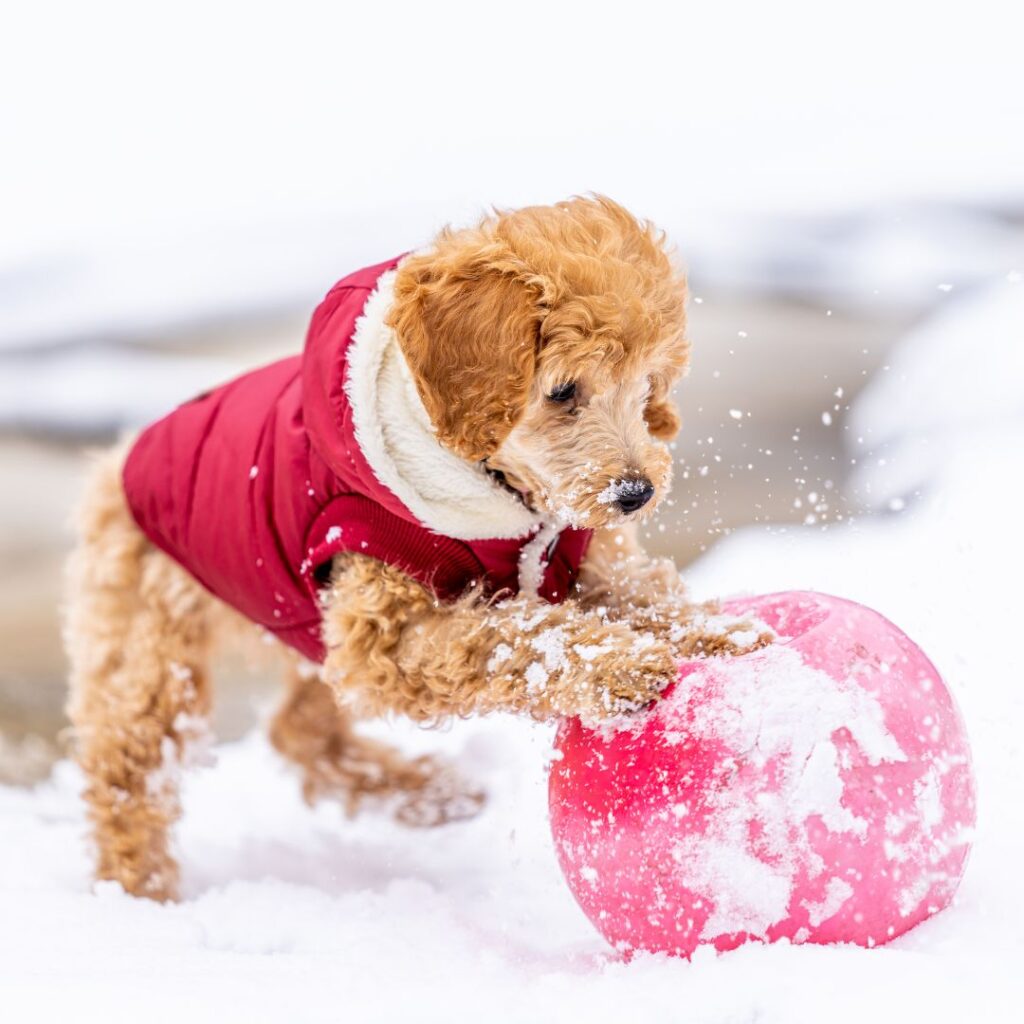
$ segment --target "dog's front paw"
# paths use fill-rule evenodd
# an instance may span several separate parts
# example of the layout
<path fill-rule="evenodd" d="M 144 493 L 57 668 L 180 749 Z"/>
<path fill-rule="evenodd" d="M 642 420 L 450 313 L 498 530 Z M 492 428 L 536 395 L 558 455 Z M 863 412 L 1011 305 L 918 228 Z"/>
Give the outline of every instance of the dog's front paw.
<path fill-rule="evenodd" d="M 607 625 L 599 637 L 588 637 L 587 641 L 567 645 L 562 675 L 549 690 L 548 696 L 551 710 L 557 715 L 577 715 L 587 720 L 604 719 L 641 710 L 657 700 L 662 692 L 677 676 L 677 662 L 670 645 L 652 633 L 638 632 L 622 624 Z"/>
<path fill-rule="evenodd" d="M 750 653 L 772 643 L 775 638 L 774 632 L 764 623 L 756 619 L 722 613 L 713 603 L 689 608 L 689 614 L 673 624 L 667 636 L 679 657 L 706 656 L 737 656 Z"/>
<path fill-rule="evenodd" d="M 589 664 L 587 674 L 588 690 L 585 702 L 578 712 L 584 719 L 600 719 L 638 711 L 654 703 L 676 677 L 678 668 L 676 660 L 669 646 L 647 634 L 633 635 L 632 644 L 625 649 L 613 651 Z"/>

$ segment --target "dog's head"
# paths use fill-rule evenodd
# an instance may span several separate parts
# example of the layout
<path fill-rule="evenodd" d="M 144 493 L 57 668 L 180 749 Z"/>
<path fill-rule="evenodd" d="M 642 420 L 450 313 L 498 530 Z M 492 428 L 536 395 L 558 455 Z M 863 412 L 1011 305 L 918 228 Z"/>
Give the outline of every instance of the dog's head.
<path fill-rule="evenodd" d="M 687 364 L 683 279 L 666 254 L 664 236 L 603 196 L 499 213 L 466 231 L 445 230 L 428 250 L 409 257 L 398 270 L 390 319 L 440 441 L 465 459 L 484 462 L 531 505 L 576 526 L 596 527 L 646 515 L 668 491 L 672 461 L 665 442 L 676 434 L 680 421 L 668 394 Z"/>

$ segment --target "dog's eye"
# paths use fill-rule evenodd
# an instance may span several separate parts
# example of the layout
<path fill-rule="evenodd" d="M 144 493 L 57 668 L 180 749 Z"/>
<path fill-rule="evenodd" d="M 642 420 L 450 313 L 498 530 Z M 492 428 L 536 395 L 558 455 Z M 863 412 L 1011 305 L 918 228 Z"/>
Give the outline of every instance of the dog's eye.
<path fill-rule="evenodd" d="M 570 381 L 560 385 L 551 391 L 548 395 L 549 400 L 558 403 L 564 403 L 574 398 L 576 394 L 576 388 L 577 386 L 575 381 Z"/>

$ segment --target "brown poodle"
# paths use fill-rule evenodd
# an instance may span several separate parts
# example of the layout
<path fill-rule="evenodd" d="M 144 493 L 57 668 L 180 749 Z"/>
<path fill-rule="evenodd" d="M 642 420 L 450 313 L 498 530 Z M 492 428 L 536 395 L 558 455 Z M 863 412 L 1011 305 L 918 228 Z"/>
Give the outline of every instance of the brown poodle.
<path fill-rule="evenodd" d="M 175 898 L 178 878 L 167 835 L 179 812 L 173 769 L 204 724 L 211 700 L 207 663 L 216 643 L 231 632 L 273 642 L 288 662 L 288 695 L 270 728 L 274 747 L 300 767 L 306 798 L 333 797 L 352 810 L 368 795 L 391 799 L 408 824 L 432 824 L 473 813 L 482 798 L 432 758 L 409 759 L 352 731 L 352 720 L 397 711 L 423 723 L 505 709 L 544 720 L 570 714 L 599 719 L 636 710 L 658 698 L 684 655 L 734 653 L 750 642 L 749 626 L 689 603 L 674 565 L 644 555 L 636 531 L 670 489 L 671 457 L 666 444 L 680 427 L 669 393 L 687 366 L 683 279 L 666 252 L 664 236 L 600 196 L 498 214 L 467 230 L 445 230 L 429 247 L 396 261 L 380 274 L 335 288 L 315 318 L 305 354 L 195 400 L 175 414 L 174 451 L 143 439 L 102 457 L 86 495 L 71 569 L 67 635 L 72 667 L 70 709 L 98 853 L 97 875 L 154 900 Z M 286 526 L 302 511 L 303 565 L 291 564 L 285 526 L 273 524 L 282 576 L 295 591 L 257 586 L 246 573 L 267 572 L 263 554 L 225 576 L 225 533 L 203 553 L 205 518 L 238 526 L 268 506 Z M 267 451 L 268 422 L 280 433 L 274 462 L 257 453 L 250 472 L 220 476 L 207 492 L 203 465 L 231 450 L 245 423 L 227 411 L 242 389 L 260 387 L 275 372 L 274 419 L 261 420 L 259 454 Z M 310 458 L 350 423 L 360 451 L 333 462 L 337 470 L 281 470 L 280 445 L 296 445 L 288 467 Z M 319 363 L 318 335 L 340 323 L 342 304 L 358 300 L 360 318 L 342 330 L 346 379 L 334 386 L 336 356 Z M 155 510 L 188 490 L 189 529 L 165 527 Z M 362 494 L 346 475 L 363 456 L 373 472 Z M 315 586 L 315 629 L 290 604 L 305 607 L 304 580 Z M 421 565 L 394 540 L 400 533 L 417 551 L 435 545 L 434 561 Z M 328 393 L 336 418 L 320 419 L 312 404 L 319 389 Z M 453 561 L 482 567 L 440 584 Z M 181 441 L 199 418 L 203 428 L 194 447 Z M 564 583 L 548 575 L 559 559 Z"/>

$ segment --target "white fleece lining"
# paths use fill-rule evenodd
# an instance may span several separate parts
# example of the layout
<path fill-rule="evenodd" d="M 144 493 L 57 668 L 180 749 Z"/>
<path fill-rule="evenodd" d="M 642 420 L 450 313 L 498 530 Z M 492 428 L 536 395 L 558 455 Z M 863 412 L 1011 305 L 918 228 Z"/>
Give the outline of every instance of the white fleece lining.
<path fill-rule="evenodd" d="M 378 480 L 402 501 L 422 525 L 439 534 L 463 540 L 522 537 L 540 525 L 542 518 L 488 476 L 482 466 L 471 464 L 444 447 L 438 440 L 393 330 L 383 323 L 392 303 L 395 270 L 382 274 L 356 323 L 348 354 L 348 371 L 344 386 L 351 408 L 356 440 Z"/>
<path fill-rule="evenodd" d="M 528 596 L 536 597 L 543 582 L 546 561 L 549 550 L 561 531 L 562 526 L 553 520 L 546 520 L 536 534 L 521 548 L 518 564 L 519 592 Z"/>

